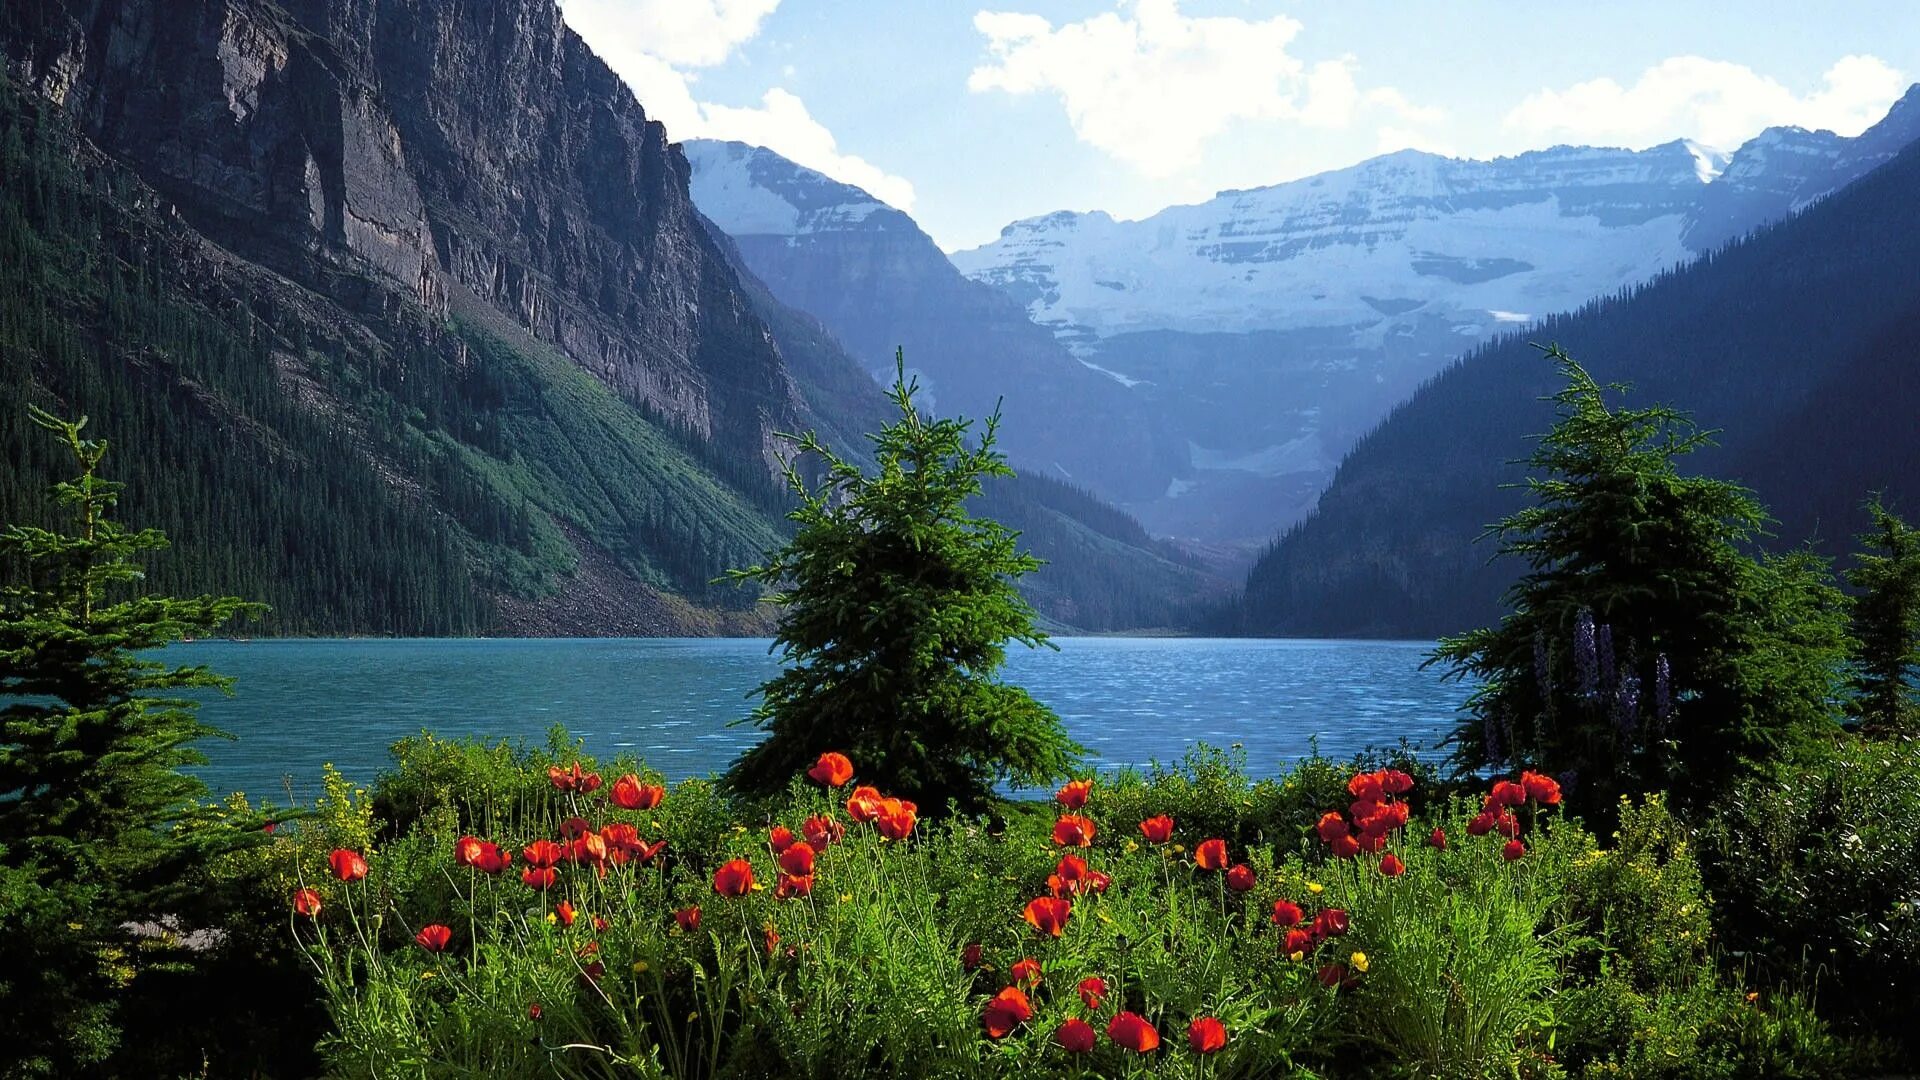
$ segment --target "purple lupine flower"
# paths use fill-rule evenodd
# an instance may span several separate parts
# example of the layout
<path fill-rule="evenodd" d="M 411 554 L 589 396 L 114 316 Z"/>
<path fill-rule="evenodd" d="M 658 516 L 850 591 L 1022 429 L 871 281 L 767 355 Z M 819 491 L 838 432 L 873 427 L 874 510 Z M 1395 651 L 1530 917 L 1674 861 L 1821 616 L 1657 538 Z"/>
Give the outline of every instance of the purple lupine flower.
<path fill-rule="evenodd" d="M 1623 675 L 1616 691 L 1614 705 L 1615 721 L 1623 738 L 1632 739 L 1638 726 L 1641 688 L 1640 678 L 1630 673 Z"/>
<path fill-rule="evenodd" d="M 1598 671 L 1595 638 L 1595 625 L 1591 611 L 1583 608 L 1579 611 L 1576 621 L 1574 641 L 1575 657 L 1579 694 L 1583 697 L 1591 697 L 1597 689 Z"/>
<path fill-rule="evenodd" d="M 1495 714 L 1489 713 L 1483 724 L 1483 751 L 1487 764 L 1494 765 L 1504 761 L 1506 754 L 1502 728 Z"/>
<path fill-rule="evenodd" d="M 1663 727 L 1671 715 L 1672 707 L 1671 684 L 1671 671 L 1668 657 L 1663 653 L 1656 656 L 1655 669 L 1655 683 L 1654 692 L 1656 717 Z"/>
<path fill-rule="evenodd" d="M 1616 688 L 1616 664 L 1612 629 L 1610 624 L 1603 624 L 1596 628 L 1596 649 L 1597 675 L 1599 687 L 1611 692 Z"/>

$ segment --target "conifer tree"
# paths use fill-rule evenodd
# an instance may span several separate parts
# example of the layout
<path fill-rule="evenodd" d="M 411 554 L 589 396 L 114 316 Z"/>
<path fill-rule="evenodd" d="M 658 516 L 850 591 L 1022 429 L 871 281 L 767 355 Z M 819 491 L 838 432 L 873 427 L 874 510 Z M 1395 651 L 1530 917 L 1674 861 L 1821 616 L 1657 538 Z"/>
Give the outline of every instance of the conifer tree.
<path fill-rule="evenodd" d="M 1559 774 L 1575 808 L 1605 815 L 1624 791 L 1672 790 L 1681 805 L 1712 798 L 1733 776 L 1833 724 L 1848 642 L 1842 598 L 1824 561 L 1806 552 L 1766 558 L 1752 552 L 1768 518 L 1749 491 L 1724 480 L 1682 473 L 1678 462 L 1712 437 L 1672 408 L 1616 409 L 1606 403 L 1607 390 L 1557 347 L 1546 350 L 1567 381 L 1556 397 L 1558 420 L 1527 460 L 1529 504 L 1489 529 L 1502 555 L 1522 558 L 1529 569 L 1506 594 L 1510 612 L 1498 625 L 1442 640 L 1433 660 L 1481 683 L 1469 702 L 1474 718 L 1455 729 L 1455 764 L 1466 771 L 1513 765 Z"/>
<path fill-rule="evenodd" d="M 1013 582 L 1040 564 L 1018 548 L 1018 536 L 993 520 L 970 516 L 965 505 L 987 479 L 1012 472 L 994 446 L 999 415 L 989 416 L 977 444 L 971 443 L 968 420 L 923 418 L 913 401 L 918 386 L 905 375 L 903 356 L 897 356 L 898 374 L 889 395 L 900 417 L 872 436 L 874 473 L 836 456 L 810 433 L 799 437 L 785 477 L 800 504 L 787 515 L 798 527 L 793 539 L 760 565 L 729 573 L 730 579 L 769 585 L 782 609 L 774 640 L 785 661 L 782 672 L 759 688 L 762 701 L 752 718 L 769 736 L 736 760 L 726 779 L 734 789 L 753 794 L 778 792 L 826 750 L 850 754 L 861 780 L 940 812 L 950 800 L 967 810 L 986 803 L 996 781 L 1043 785 L 1065 776 L 1081 753 L 1051 711 L 1020 689 L 996 680 L 1009 641 L 1036 648 L 1047 641 Z M 816 466 L 820 480 L 810 484 L 800 470 Z"/>
<path fill-rule="evenodd" d="M 82 425 L 33 409 L 32 420 L 55 435 L 77 463 L 78 476 L 53 486 L 55 509 L 72 520 L 65 531 L 14 524 L 0 534 L 0 562 L 10 573 L 0 592 L 0 1044 L 38 1070 L 68 1076 L 112 1053 L 116 1036 L 111 1003 L 136 973 L 129 965 L 125 923 L 166 915 L 179 900 L 185 875 L 213 854 L 256 841 L 258 834 L 241 826 L 174 828 L 194 813 L 205 786 L 179 769 L 205 760 L 191 743 L 219 733 L 197 720 L 194 702 L 179 693 L 230 685 L 202 666 L 172 666 L 140 654 L 187 636 L 204 635 L 257 607 L 229 597 L 174 598 L 133 594 L 143 575 L 140 559 L 167 546 L 157 530 L 130 530 L 111 517 L 121 487 L 98 475 L 107 444 L 81 437 Z"/>
<path fill-rule="evenodd" d="M 1872 733 L 1920 734 L 1920 687 L 1916 687 L 1916 674 L 1920 672 L 1920 532 L 1890 511 L 1878 497 L 1866 505 L 1875 528 L 1858 539 L 1864 548 L 1845 577 L 1858 592 L 1852 607 L 1856 643 L 1850 712 Z"/>

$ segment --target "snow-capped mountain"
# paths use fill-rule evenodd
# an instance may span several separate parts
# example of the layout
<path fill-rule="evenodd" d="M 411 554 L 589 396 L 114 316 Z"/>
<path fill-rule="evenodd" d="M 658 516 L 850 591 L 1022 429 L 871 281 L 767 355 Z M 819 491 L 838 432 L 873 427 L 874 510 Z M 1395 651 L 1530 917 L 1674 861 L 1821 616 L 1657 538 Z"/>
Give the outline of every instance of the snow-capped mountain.
<path fill-rule="evenodd" d="M 734 142 L 692 140 L 682 144 L 692 168 L 691 192 L 696 206 L 735 242 L 746 265 L 781 302 L 815 316 L 876 378 L 891 381 L 897 347 L 924 388 L 923 404 L 950 415 L 981 417 L 1002 408 L 1001 445 L 1021 468 L 1040 468 L 1117 500 L 1144 501 L 1163 489 L 1177 456 L 1149 434 L 1148 401 L 1085 366 L 1002 292 L 964 277 L 910 217 L 867 194 L 764 149 Z M 1125 441 L 1116 440 L 1111 431 L 1122 426 L 1133 429 Z"/>
<path fill-rule="evenodd" d="M 1013 297 L 1087 364 L 1153 404 L 1187 446 L 1163 495 L 1134 509 L 1151 527 L 1227 539 L 1268 535 L 1306 513 L 1347 448 L 1417 386 L 1470 346 L 1649 277 L 1823 197 L 1873 168 L 1920 135 L 1920 87 L 1858 138 L 1774 128 L 1729 154 L 1680 140 L 1641 151 L 1563 146 L 1484 162 L 1403 150 L 1329 173 L 1168 209 L 1139 221 L 1118 221 L 1103 213 L 1058 213 L 1012 223 L 995 242 L 951 257 L 965 273 Z"/>

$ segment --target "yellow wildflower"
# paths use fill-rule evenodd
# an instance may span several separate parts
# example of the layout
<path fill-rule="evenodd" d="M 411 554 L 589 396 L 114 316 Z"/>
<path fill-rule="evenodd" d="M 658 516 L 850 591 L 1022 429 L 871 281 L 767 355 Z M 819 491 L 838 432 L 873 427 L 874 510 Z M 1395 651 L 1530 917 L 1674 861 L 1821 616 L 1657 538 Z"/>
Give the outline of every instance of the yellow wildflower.
<path fill-rule="evenodd" d="M 1369 963 L 1367 955 L 1361 951 L 1356 951 L 1351 954 L 1350 961 L 1350 967 L 1357 972 L 1364 973 L 1368 971 Z"/>
<path fill-rule="evenodd" d="M 1323 887 L 1320 883 L 1314 882 L 1308 882 L 1307 887 L 1308 891 L 1313 894 L 1319 894 L 1323 892 Z"/>
<path fill-rule="evenodd" d="M 632 966 L 632 971 L 637 974 L 643 974 L 649 970 L 649 965 L 643 960 L 635 962 Z"/>

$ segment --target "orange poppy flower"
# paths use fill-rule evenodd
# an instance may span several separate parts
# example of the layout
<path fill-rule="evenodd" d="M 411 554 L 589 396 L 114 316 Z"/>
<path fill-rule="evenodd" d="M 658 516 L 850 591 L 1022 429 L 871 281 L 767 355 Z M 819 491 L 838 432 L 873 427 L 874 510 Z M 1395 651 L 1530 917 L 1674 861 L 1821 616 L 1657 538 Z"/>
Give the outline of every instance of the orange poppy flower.
<path fill-rule="evenodd" d="M 522 853 L 524 859 L 532 868 L 549 868 L 557 865 L 566 856 L 566 849 L 553 840 L 542 838 L 526 846 Z"/>
<path fill-rule="evenodd" d="M 1071 906 L 1069 901 L 1054 897 L 1039 897 L 1030 901 L 1024 910 L 1023 917 L 1036 931 L 1056 938 L 1061 936 L 1070 914 Z"/>
<path fill-rule="evenodd" d="M 443 952 L 451 942 L 452 932 L 448 926 L 440 924 L 429 924 L 421 929 L 415 936 L 416 943 L 425 950 L 432 953 Z"/>
<path fill-rule="evenodd" d="M 803 824 L 802 835 L 817 851 L 823 850 L 831 844 L 844 838 L 845 826 L 835 819 L 822 815 L 810 816 Z"/>
<path fill-rule="evenodd" d="M 692 933 L 699 929 L 701 920 L 701 912 L 699 906 L 695 905 L 675 910 L 673 916 L 676 924 L 684 932 Z"/>
<path fill-rule="evenodd" d="M 1405 865 L 1394 853 L 1388 853 L 1382 856 L 1377 869 L 1383 876 L 1392 877 L 1402 876 L 1405 872 Z"/>
<path fill-rule="evenodd" d="M 1556 779 L 1537 772 L 1524 771 L 1519 783 L 1529 798 L 1543 805 L 1551 806 L 1560 804 L 1562 795 L 1560 786 Z"/>
<path fill-rule="evenodd" d="M 1194 854 L 1194 864 L 1202 870 L 1215 871 L 1223 869 L 1227 866 L 1228 858 L 1227 847 L 1223 839 L 1214 838 L 1203 841 L 1196 847 Z"/>
<path fill-rule="evenodd" d="M 852 779 L 854 770 L 850 759 L 844 754 L 829 751 L 821 754 L 817 761 L 807 772 L 808 777 L 825 787 L 836 788 L 844 786 Z"/>
<path fill-rule="evenodd" d="M 904 840 L 913 833 L 917 816 L 917 807 L 915 803 L 901 799 L 889 798 L 882 801 L 878 814 L 874 820 L 875 826 L 882 836 L 894 840 Z"/>
<path fill-rule="evenodd" d="M 1157 1030 L 1142 1017 L 1130 1011 L 1121 1011 L 1110 1021 L 1107 1032 L 1109 1039 L 1117 1045 L 1137 1053 L 1148 1053 L 1158 1048 L 1161 1040 Z"/>
<path fill-rule="evenodd" d="M 996 1039 L 1003 1038 L 1016 1027 L 1030 1019 L 1033 1013 L 1026 994 L 1016 987 L 1010 986 L 1002 989 L 987 1005 L 982 1016 L 984 1028 L 989 1038 Z"/>
<path fill-rule="evenodd" d="M 874 821 L 879 815 L 884 800 L 878 790 L 870 786 L 859 786 L 854 789 L 847 802 L 847 809 L 849 817 L 857 822 L 865 823 Z"/>
<path fill-rule="evenodd" d="M 1057 819 L 1052 835 L 1053 842 L 1060 846 L 1089 847 L 1097 831 L 1094 822 L 1083 816 L 1076 814 L 1064 814 Z"/>
<path fill-rule="evenodd" d="M 1065 809 L 1076 811 L 1082 809 L 1088 801 L 1094 782 L 1089 779 L 1068 781 L 1055 793 L 1056 802 Z"/>
<path fill-rule="evenodd" d="M 715 871 L 713 878 L 713 890 L 722 896 L 737 897 L 745 896 L 751 890 L 754 878 L 751 863 L 745 859 L 734 859 L 724 864 Z"/>
<path fill-rule="evenodd" d="M 1016 982 L 1031 985 L 1037 985 L 1042 979 L 1042 970 L 1040 962 L 1032 957 L 1026 957 L 1012 965 L 1010 972 L 1011 976 Z"/>
<path fill-rule="evenodd" d="M 293 894 L 292 905 L 293 910 L 296 914 L 310 918 L 317 917 L 323 906 L 322 898 L 318 892 L 310 888 L 300 888 Z"/>
<path fill-rule="evenodd" d="M 814 848 L 804 841 L 797 841 L 788 845 L 779 855 L 778 862 L 780 869 L 788 874 L 796 876 L 812 876 L 816 856 Z"/>
<path fill-rule="evenodd" d="M 360 881 L 368 875 L 368 865 L 363 856 L 353 850 L 341 848 L 331 851 L 328 858 L 331 873 L 339 880 L 346 882 Z"/>
<path fill-rule="evenodd" d="M 1223 1049 L 1226 1043 L 1227 1035 L 1223 1024 L 1217 1018 L 1209 1016 L 1195 1019 L 1191 1023 L 1188 1030 L 1189 1045 L 1192 1051 L 1199 1054 L 1211 1054 Z"/>
<path fill-rule="evenodd" d="M 1098 975 L 1085 977 L 1077 986 L 1077 990 L 1087 1010 L 1098 1010 L 1101 1005 L 1108 990 L 1107 982 Z"/>
<path fill-rule="evenodd" d="M 809 896 L 813 890 L 814 878 L 811 874 L 797 875 L 783 872 L 779 876 L 775 890 L 776 899 L 785 899 Z"/>
<path fill-rule="evenodd" d="M 1171 817 L 1161 814 L 1142 821 L 1139 825 L 1139 829 L 1145 839 L 1150 843 L 1161 844 L 1168 842 L 1172 835 L 1175 823 Z"/>
<path fill-rule="evenodd" d="M 558 880 L 557 870 L 550 866 L 546 867 L 529 866 L 522 871 L 522 880 L 528 886 L 543 891 L 553 886 Z"/>
<path fill-rule="evenodd" d="M 625 774 L 615 780 L 610 789 L 610 800 L 619 808 L 629 810 L 652 810 L 661 804 L 665 793 L 664 786 L 644 783 L 634 774 Z"/>
<path fill-rule="evenodd" d="M 557 922 L 564 927 L 571 927 L 577 919 L 577 911 L 568 900 L 563 900 L 555 905 L 554 912 Z"/>
<path fill-rule="evenodd" d="M 1065 1020 L 1056 1030 L 1053 1037 L 1056 1044 L 1068 1053 L 1077 1055 L 1089 1053 L 1096 1047 L 1097 1035 L 1093 1028 L 1082 1019 L 1075 1017 Z"/>

